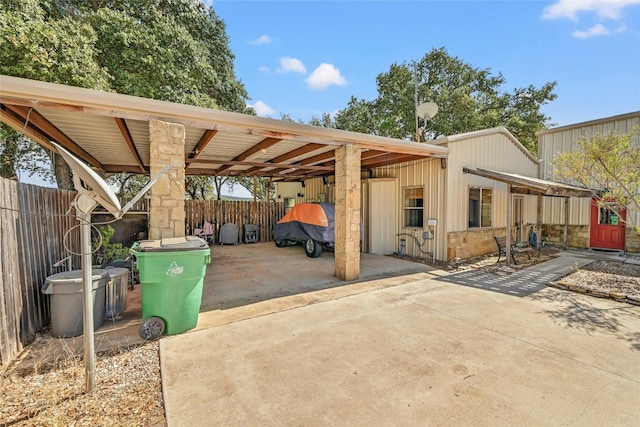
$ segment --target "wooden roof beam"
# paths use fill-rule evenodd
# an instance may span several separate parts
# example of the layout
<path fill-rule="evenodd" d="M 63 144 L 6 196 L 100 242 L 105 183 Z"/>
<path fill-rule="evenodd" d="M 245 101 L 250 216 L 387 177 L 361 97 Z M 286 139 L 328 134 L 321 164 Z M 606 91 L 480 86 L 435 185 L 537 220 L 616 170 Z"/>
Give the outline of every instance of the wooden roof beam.
<path fill-rule="evenodd" d="M 213 138 L 218 131 L 211 129 L 207 129 L 203 134 L 193 151 L 188 155 L 188 159 L 193 159 L 197 158 Z"/>
<path fill-rule="evenodd" d="M 146 173 L 145 168 L 143 162 L 131 135 L 128 127 L 124 119 L 120 118 L 114 118 L 115 121 L 122 135 L 125 140 L 134 159 L 139 168 L 141 173 Z"/>
<path fill-rule="evenodd" d="M 87 163 L 91 166 L 102 170 L 103 168 L 100 162 L 81 147 L 43 116 L 35 110 L 29 107 L 17 106 L 15 105 L 3 104 L 10 110 L 23 120 L 23 124 L 32 125 L 38 132 L 45 135 L 51 140 L 56 142 Z"/>
<path fill-rule="evenodd" d="M 264 139 L 257 144 L 250 148 L 246 150 L 231 160 L 238 161 L 243 161 L 254 154 L 259 152 L 262 150 L 266 150 L 270 147 L 282 141 L 282 139 L 269 137 Z M 218 173 L 223 172 L 231 167 L 231 165 L 224 165 L 218 169 Z"/>
<path fill-rule="evenodd" d="M 325 145 L 313 143 L 307 144 L 299 148 L 286 153 L 279 156 L 271 160 L 268 166 L 273 166 L 273 164 L 280 163 L 291 159 L 311 152 L 321 148 L 325 148 Z M 252 174 L 259 171 L 260 167 L 255 167 L 245 171 L 248 174 Z M 289 165 L 289 167 L 293 167 L 296 165 Z"/>
<path fill-rule="evenodd" d="M 50 138 L 39 130 L 30 124 L 24 125 L 24 119 L 19 116 L 12 111 L 6 108 L 4 104 L 0 108 L 0 120 L 15 130 L 27 136 L 47 149 L 51 151 L 55 151 L 55 147 L 51 143 Z"/>
<path fill-rule="evenodd" d="M 391 153 L 383 155 L 374 157 L 367 159 L 361 161 L 361 167 L 373 168 L 397 163 L 401 163 L 413 160 L 422 159 L 426 157 L 422 156 L 410 155 L 404 154 Z"/>

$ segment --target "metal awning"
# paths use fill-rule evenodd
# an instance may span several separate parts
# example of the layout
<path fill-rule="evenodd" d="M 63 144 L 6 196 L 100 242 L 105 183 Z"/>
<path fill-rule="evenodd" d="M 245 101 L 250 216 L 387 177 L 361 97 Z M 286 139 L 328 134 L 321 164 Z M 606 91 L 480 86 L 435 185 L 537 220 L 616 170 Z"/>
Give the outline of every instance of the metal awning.
<path fill-rule="evenodd" d="M 511 193 L 541 196 L 566 197 L 592 197 L 600 193 L 600 191 L 536 178 L 510 173 L 480 168 L 474 168 L 464 167 L 463 172 L 503 182 L 511 185 Z"/>
<path fill-rule="evenodd" d="M 50 141 L 54 141 L 96 169 L 109 173 L 125 172 L 136 173 L 148 173 L 150 164 L 149 120 L 155 119 L 184 125 L 186 133 L 185 144 L 186 173 L 191 175 L 254 176 L 271 177 L 276 180 L 300 180 L 334 174 L 335 149 L 348 143 L 361 149 L 362 170 L 366 171 L 377 167 L 432 157 L 446 158 L 450 152 L 448 148 L 432 144 L 420 143 L 314 126 L 162 101 L 19 78 L 1 75 L 0 80 L 0 120 L 51 150 Z"/>
<path fill-rule="evenodd" d="M 537 196 L 536 231 L 538 236 L 542 235 L 542 196 L 560 197 L 564 197 L 564 214 L 563 247 L 567 248 L 568 242 L 569 208 L 570 210 L 569 199 L 572 197 L 585 197 L 590 198 L 601 194 L 601 191 L 525 176 L 504 172 L 480 168 L 463 167 L 463 172 L 506 183 L 508 189 L 508 193 L 517 194 L 533 195 Z M 512 226 L 512 208 L 513 201 L 511 197 L 507 197 L 506 210 L 507 230 L 511 230 Z M 511 251 L 512 237 L 511 232 L 506 232 L 506 245 L 505 249 L 507 266 L 511 266 Z M 541 240 L 540 236 L 537 240 L 537 249 L 539 254 L 541 247 Z"/>

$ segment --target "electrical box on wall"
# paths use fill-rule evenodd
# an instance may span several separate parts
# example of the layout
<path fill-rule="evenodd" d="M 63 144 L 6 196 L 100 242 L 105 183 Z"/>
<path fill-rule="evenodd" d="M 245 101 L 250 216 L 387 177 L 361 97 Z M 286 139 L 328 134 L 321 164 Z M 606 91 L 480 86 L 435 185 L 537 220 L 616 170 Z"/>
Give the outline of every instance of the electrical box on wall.
<path fill-rule="evenodd" d="M 275 182 L 276 194 L 281 198 L 294 198 L 298 197 L 298 193 L 300 192 L 300 183 L 296 182 Z"/>
<path fill-rule="evenodd" d="M 427 225 L 429 226 L 433 226 L 433 227 L 437 226 L 437 220 L 432 218 L 429 218 L 427 221 Z"/>

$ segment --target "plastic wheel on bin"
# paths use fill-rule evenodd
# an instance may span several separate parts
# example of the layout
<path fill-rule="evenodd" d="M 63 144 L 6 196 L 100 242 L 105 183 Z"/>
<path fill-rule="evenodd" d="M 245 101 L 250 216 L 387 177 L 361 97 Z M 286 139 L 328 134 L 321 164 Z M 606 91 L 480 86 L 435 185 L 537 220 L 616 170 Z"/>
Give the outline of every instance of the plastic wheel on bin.
<path fill-rule="evenodd" d="M 165 322 L 161 318 L 157 317 L 149 317 L 143 321 L 139 329 L 139 334 L 143 339 L 148 340 L 154 340 L 160 337 L 164 333 L 165 327 Z"/>

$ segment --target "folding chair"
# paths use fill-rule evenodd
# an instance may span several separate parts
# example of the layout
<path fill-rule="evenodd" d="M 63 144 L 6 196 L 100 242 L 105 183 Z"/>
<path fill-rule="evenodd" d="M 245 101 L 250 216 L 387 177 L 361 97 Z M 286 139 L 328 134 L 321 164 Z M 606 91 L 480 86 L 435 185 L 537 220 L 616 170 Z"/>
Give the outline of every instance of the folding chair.
<path fill-rule="evenodd" d="M 202 228 L 194 228 L 193 233 L 194 236 L 197 236 L 205 240 L 210 245 L 215 243 L 215 235 L 216 221 L 210 222 L 205 220 Z"/>

